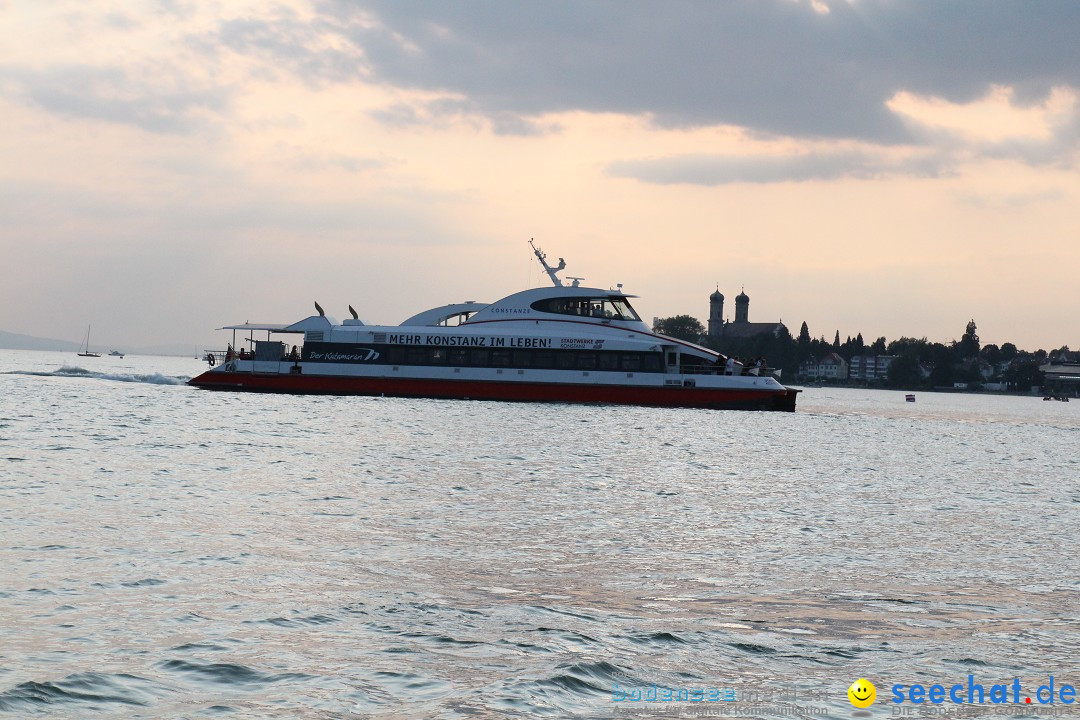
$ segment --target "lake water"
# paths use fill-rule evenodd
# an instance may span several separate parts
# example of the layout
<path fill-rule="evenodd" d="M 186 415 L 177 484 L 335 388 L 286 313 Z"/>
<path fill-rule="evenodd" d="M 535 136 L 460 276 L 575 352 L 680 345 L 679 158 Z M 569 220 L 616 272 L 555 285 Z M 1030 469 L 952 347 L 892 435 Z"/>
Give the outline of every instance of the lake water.
<path fill-rule="evenodd" d="M 1045 682 L 1080 684 L 1080 452 L 1080 403 L 1043 402 L 1040 398 L 921 393 L 912 405 L 898 391 L 807 389 L 794 414 L 616 407 L 214 393 L 181 384 L 205 366 L 194 358 L 78 358 L 72 353 L 0 352 L 0 714 L 75 718 L 650 717 L 722 712 L 764 717 L 852 717 L 846 687 L 863 676 L 879 688 L 873 714 L 885 718 L 893 685 L 1021 682 L 1027 697 Z M 734 701 L 649 703 L 617 700 L 618 692 L 654 687 L 716 689 Z"/>

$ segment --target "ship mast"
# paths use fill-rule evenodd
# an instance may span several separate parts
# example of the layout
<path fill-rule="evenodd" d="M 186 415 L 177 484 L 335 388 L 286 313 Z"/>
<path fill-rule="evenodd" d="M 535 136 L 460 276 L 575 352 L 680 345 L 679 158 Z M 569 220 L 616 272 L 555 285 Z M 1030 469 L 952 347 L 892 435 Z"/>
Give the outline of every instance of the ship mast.
<path fill-rule="evenodd" d="M 535 246 L 533 239 L 529 239 L 529 243 L 533 250 L 537 258 L 545 270 L 555 286 L 559 287 L 563 286 L 562 280 L 557 275 L 558 272 L 565 268 L 566 264 L 564 259 L 560 257 L 558 267 L 552 268 L 546 261 L 546 254 L 541 250 Z M 575 282 L 575 286 L 579 283 Z"/>

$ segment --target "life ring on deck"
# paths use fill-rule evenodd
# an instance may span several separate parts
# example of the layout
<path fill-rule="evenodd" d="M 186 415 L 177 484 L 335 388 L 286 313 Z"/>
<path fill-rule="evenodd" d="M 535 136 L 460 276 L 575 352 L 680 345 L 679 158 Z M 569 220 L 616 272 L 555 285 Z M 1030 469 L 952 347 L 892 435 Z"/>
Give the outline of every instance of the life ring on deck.
<path fill-rule="evenodd" d="M 213 353 L 207 353 L 206 358 L 205 358 L 211 368 L 216 364 L 216 360 Z"/>

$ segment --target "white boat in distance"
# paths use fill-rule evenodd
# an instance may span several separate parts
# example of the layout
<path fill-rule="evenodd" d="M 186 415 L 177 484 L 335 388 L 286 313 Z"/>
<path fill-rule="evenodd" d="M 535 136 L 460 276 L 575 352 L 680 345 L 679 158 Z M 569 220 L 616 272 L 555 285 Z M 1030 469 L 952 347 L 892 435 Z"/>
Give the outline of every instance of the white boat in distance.
<path fill-rule="evenodd" d="M 554 286 L 521 291 L 491 304 L 468 302 L 439 307 L 416 314 L 395 326 L 365 325 L 350 306 L 352 318 L 338 324 L 315 303 L 318 314 L 288 325 L 247 323 L 220 328 L 234 332 L 229 351 L 208 353 L 211 369 L 189 380 L 189 385 L 214 390 L 524 401 L 609 403 L 633 405 L 794 411 L 797 391 L 754 369 L 740 367 L 725 375 L 726 357 L 709 349 L 653 332 L 640 318 L 624 291 L 582 287 L 577 278 L 567 287 L 558 276 L 566 261 L 552 269 L 541 250 L 532 247 Z M 266 331 L 267 341 L 252 340 L 253 349 L 234 352 L 237 332 Z M 303 336 L 302 344 L 291 345 L 269 338 L 277 333 Z"/>

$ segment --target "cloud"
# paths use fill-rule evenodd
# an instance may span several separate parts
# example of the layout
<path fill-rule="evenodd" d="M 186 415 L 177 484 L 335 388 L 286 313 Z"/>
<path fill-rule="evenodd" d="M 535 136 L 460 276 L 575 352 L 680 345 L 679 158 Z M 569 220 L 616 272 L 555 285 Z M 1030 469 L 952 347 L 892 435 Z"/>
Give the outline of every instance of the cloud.
<path fill-rule="evenodd" d="M 64 115 L 139 127 L 150 132 L 165 133 L 187 133 L 204 127 L 206 114 L 218 114 L 228 109 L 232 93 L 227 87 L 193 86 L 192 82 L 168 66 L 144 67 L 138 74 L 120 67 L 95 67 L 70 65 L 39 70 L 27 67 L 7 67 L 0 71 L 0 75 L 15 94 L 48 111 Z"/>
<path fill-rule="evenodd" d="M 318 172 L 329 169 L 335 169 L 344 170 L 350 173 L 364 173 L 369 171 L 382 169 L 399 162 L 380 157 L 375 157 L 335 154 L 320 156 L 301 151 L 296 153 L 299 159 L 292 163 L 292 167 L 301 172 Z"/>
<path fill-rule="evenodd" d="M 537 135 L 554 131 L 536 118 L 576 111 L 644 116 L 663 128 L 737 126 L 760 136 L 905 145 L 920 139 L 919 129 L 895 109 L 896 98 L 908 95 L 962 105 L 985 96 L 992 87 L 1011 87 L 1016 103 L 1044 103 L 1056 88 L 1080 88 L 1080 46 L 1071 30 L 1080 25 L 1080 5 L 1070 0 L 1046 0 L 1036 8 L 1006 0 L 957 0 L 947 3 L 912 3 L 889 0 L 734 0 L 730 2 L 607 0 L 510 4 L 497 0 L 456 3 L 421 3 L 392 0 L 314 0 L 291 7 L 278 3 L 258 13 L 194 20 L 198 6 L 176 0 L 160 0 L 160 11 L 192 24 L 176 41 L 175 54 L 138 73 L 113 62 L 79 70 L 64 66 L 7 69 L 23 96 L 50 110 L 136 125 L 159 132 L 190 129 L 201 111 L 220 111 L 240 83 L 248 79 L 290 77 L 311 86 L 373 84 L 417 98 L 373 112 L 374 118 L 391 125 L 471 121 L 499 135 Z M 240 76 L 209 72 L 197 83 L 186 75 L 187 50 L 209 67 L 242 68 Z M 113 13 L 104 22 L 115 29 L 136 26 L 136 21 Z"/>
<path fill-rule="evenodd" d="M 487 127 L 496 136 L 535 136 L 558 132 L 561 128 L 558 124 L 543 121 L 511 112 L 500 112 L 486 117 L 480 107 L 466 99 L 448 97 L 432 99 L 421 98 L 398 102 L 370 112 L 371 117 L 385 125 L 401 128 L 429 127 L 448 128 L 454 125 L 471 126 L 475 128 Z"/>
<path fill-rule="evenodd" d="M 673 156 L 621 160 L 609 164 L 606 169 L 610 176 L 632 178 L 652 184 L 690 184 L 710 186 L 737 183 L 802 182 L 806 181 L 905 176 L 938 177 L 958 173 L 963 164 L 989 160 L 1013 161 L 1035 167 L 1052 166 L 1071 171 L 1078 165 L 1077 147 L 1080 142 L 1080 92 L 1067 88 L 1055 88 L 1039 103 L 1021 103 L 1012 88 L 993 86 L 986 95 L 961 104 L 908 92 L 898 93 L 886 104 L 909 128 L 913 141 L 909 146 L 887 146 L 865 143 L 853 148 L 815 141 L 787 142 L 787 152 L 776 152 L 774 143 L 760 140 L 747 146 L 750 154 L 730 155 L 699 153 Z M 1032 199 L 1018 198 L 1021 205 L 1044 198 L 1039 193 Z"/>
<path fill-rule="evenodd" d="M 972 157 L 1015 160 L 1033 166 L 1053 165 L 1064 168 L 1076 167 L 1078 142 L 1080 138 L 1080 93 L 1069 87 L 1055 87 L 1040 102 L 1021 102 L 1014 88 L 994 85 L 984 96 L 965 103 L 953 103 L 938 97 L 925 97 L 906 92 L 898 93 L 887 105 L 910 126 L 912 134 L 927 146 L 962 148 Z"/>
<path fill-rule="evenodd" d="M 909 142 L 909 128 L 885 105 L 901 91 L 965 102 L 983 95 L 992 84 L 1014 86 L 1020 98 L 1042 98 L 1055 86 L 1080 87 L 1080 48 L 1072 29 L 1080 25 L 1080 4 L 1065 0 L 1040 3 L 1038 9 L 1002 0 L 963 0 L 947 3 L 908 3 L 879 0 L 803 3 L 780 0 L 711 3 L 626 0 L 508 4 L 498 0 L 464 3 L 404 3 L 397 0 L 371 0 L 362 6 L 343 0 L 327 0 L 318 5 L 322 20 L 363 51 L 371 78 L 390 85 L 469 98 L 479 112 L 493 118 L 505 114 L 528 117 L 574 110 L 648 115 L 664 126 L 736 125 L 764 133 L 803 138 L 852 138 L 885 143 Z"/>
<path fill-rule="evenodd" d="M 214 34 L 196 41 L 205 53 L 212 54 L 226 50 L 264 60 L 263 69 L 271 73 L 287 71 L 308 85 L 316 86 L 325 83 L 346 83 L 361 80 L 368 74 L 362 47 L 340 41 L 340 28 L 329 27 L 319 19 L 304 20 L 287 8 L 275 8 L 276 16 L 267 18 L 248 17 L 223 20 Z"/>
<path fill-rule="evenodd" d="M 868 150 L 835 150 L 783 155 L 759 155 L 741 156 L 700 154 L 619 161 L 609 164 L 605 171 L 611 176 L 636 179 L 651 184 L 688 184 L 710 186 L 738 183 L 800 182 L 849 178 L 872 178 L 897 175 L 938 176 L 946 169 L 945 157 L 935 154 L 912 153 L 899 158 L 885 153 Z"/>

